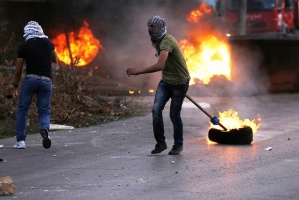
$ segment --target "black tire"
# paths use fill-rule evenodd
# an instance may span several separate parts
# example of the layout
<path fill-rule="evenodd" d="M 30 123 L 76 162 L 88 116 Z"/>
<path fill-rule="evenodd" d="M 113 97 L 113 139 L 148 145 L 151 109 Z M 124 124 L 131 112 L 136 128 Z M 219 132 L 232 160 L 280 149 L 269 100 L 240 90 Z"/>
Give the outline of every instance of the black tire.
<path fill-rule="evenodd" d="M 253 140 L 253 133 L 251 128 L 247 126 L 242 128 L 237 129 L 233 129 L 228 131 L 224 131 L 217 129 L 212 128 L 209 131 L 208 137 L 210 141 L 215 142 L 221 144 L 235 144 L 239 145 L 250 144 Z"/>

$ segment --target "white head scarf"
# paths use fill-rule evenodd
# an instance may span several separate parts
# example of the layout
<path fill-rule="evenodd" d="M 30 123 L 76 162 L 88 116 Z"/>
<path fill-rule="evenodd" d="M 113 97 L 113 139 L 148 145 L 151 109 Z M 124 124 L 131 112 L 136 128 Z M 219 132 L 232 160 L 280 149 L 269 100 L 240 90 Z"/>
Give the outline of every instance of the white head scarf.
<path fill-rule="evenodd" d="M 23 37 L 25 38 L 25 42 L 26 41 L 32 38 L 47 38 L 49 37 L 45 35 L 41 26 L 35 21 L 29 21 L 25 27 L 24 28 L 24 33 Z"/>

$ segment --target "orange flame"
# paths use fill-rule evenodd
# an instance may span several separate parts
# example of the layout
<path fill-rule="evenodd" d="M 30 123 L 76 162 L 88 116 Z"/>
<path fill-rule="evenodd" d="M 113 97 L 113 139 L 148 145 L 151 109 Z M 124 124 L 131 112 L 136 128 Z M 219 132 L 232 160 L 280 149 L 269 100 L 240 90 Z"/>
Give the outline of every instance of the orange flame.
<path fill-rule="evenodd" d="M 74 61 L 75 60 L 73 64 L 76 64 L 76 66 L 84 66 L 91 62 L 96 56 L 99 50 L 104 48 L 103 47 L 99 40 L 95 38 L 92 32 L 88 27 L 89 26 L 87 22 L 84 22 L 84 26 L 80 28 L 79 32 L 76 34 L 73 32 L 68 32 L 69 48 L 67 44 L 67 39 L 65 34 L 60 34 L 55 37 L 52 41 L 55 47 L 59 60 L 67 64 L 72 64 L 71 61 L 70 55 L 72 55 Z"/>
<path fill-rule="evenodd" d="M 202 17 L 206 14 L 212 13 L 213 10 L 209 6 L 207 3 L 203 2 L 198 9 L 194 10 L 192 10 L 187 18 L 188 21 L 191 22 L 195 23 L 199 22 Z"/>
<path fill-rule="evenodd" d="M 185 39 L 179 42 L 183 54 L 184 54 L 190 75 L 192 79 L 190 83 L 192 85 L 199 81 L 205 84 L 208 84 L 213 76 L 222 75 L 231 81 L 231 69 L 230 50 L 228 42 L 218 37 L 210 31 L 210 32 L 203 33 L 200 35 L 197 34 L 189 40 Z"/>
<path fill-rule="evenodd" d="M 128 93 L 131 94 L 131 95 L 135 93 L 135 91 L 131 90 L 129 90 Z"/>
<path fill-rule="evenodd" d="M 205 20 L 199 21 L 206 15 L 208 15 L 214 11 L 207 3 L 203 2 L 198 9 L 193 10 L 188 14 L 187 20 L 192 23 L 202 23 L 198 26 L 202 29 L 201 30 L 195 29 L 197 30 L 190 31 L 188 38 L 183 40 L 179 42 L 182 52 L 186 60 L 187 66 L 189 71 L 192 78 L 190 82 L 191 85 L 197 82 L 205 84 L 209 83 L 212 77 L 217 76 L 222 76 L 231 81 L 231 59 L 230 46 L 226 36 L 219 31 L 214 29 L 209 23 L 209 20 Z"/>
<path fill-rule="evenodd" d="M 241 128 L 245 126 L 248 126 L 252 128 L 253 134 L 255 134 L 261 125 L 262 118 L 258 115 L 257 118 L 252 120 L 248 119 L 241 120 L 238 116 L 238 112 L 237 112 L 232 109 L 230 109 L 230 110 L 222 112 L 223 113 L 219 112 L 219 120 L 228 130 Z M 219 129 L 219 126 L 213 125 L 211 122 L 211 128 L 215 128 Z"/>
<path fill-rule="evenodd" d="M 192 78 L 190 84 L 194 84 L 197 82 L 201 82 L 204 84 L 209 84 L 213 76 L 224 76 L 227 80 L 232 80 L 231 73 L 232 68 L 231 63 L 231 49 L 227 37 L 219 31 L 205 28 L 205 31 L 201 30 L 196 30 L 191 32 L 188 39 L 185 39 L 179 42 L 179 44 L 186 61 L 188 69 Z M 241 128 L 247 126 L 251 127 L 254 135 L 261 125 L 262 118 L 258 115 L 257 119 L 250 120 L 250 119 L 241 120 L 238 116 L 237 112 L 230 109 L 230 110 L 222 112 L 224 113 L 219 112 L 219 120 L 228 130 Z M 189 22 L 196 23 L 200 21 L 204 15 L 212 13 L 213 11 L 206 3 L 202 3 L 199 9 L 191 11 L 187 19 Z M 211 123 L 210 128 L 220 129 L 221 127 Z M 206 27 L 212 27 L 206 24 Z M 203 25 L 199 26 L 203 28 Z"/>

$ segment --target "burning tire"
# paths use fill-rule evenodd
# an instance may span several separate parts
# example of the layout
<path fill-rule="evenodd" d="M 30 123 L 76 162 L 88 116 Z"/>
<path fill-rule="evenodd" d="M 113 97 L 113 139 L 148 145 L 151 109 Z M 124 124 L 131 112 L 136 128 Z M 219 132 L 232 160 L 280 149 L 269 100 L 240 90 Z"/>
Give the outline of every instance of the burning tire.
<path fill-rule="evenodd" d="M 209 131 L 208 137 L 210 141 L 215 142 L 221 144 L 250 144 L 253 140 L 253 133 L 251 128 L 247 126 L 242 128 L 229 130 L 230 131 L 224 131 L 217 129 L 212 128 Z"/>

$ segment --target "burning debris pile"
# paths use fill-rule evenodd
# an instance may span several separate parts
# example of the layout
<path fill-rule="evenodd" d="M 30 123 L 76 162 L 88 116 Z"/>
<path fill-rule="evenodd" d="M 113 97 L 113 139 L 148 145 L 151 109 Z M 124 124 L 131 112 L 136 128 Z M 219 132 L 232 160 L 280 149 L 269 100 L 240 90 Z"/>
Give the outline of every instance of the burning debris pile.
<path fill-rule="evenodd" d="M 226 80 L 228 81 L 232 81 L 232 69 L 230 57 L 231 53 L 230 46 L 226 36 L 216 27 L 212 26 L 213 21 L 209 19 L 213 19 L 213 10 L 205 3 L 201 3 L 200 8 L 190 11 L 190 12 L 186 20 L 194 26 L 188 29 L 186 38 L 180 41 L 179 43 L 187 63 L 188 69 L 190 73 L 192 79 L 190 85 L 202 84 L 207 85 L 214 81 L 220 77 L 223 77 L 224 79 L 221 78 L 220 81 Z"/>
<path fill-rule="evenodd" d="M 98 53 L 103 47 L 100 41 L 96 38 L 94 36 L 92 32 L 88 27 L 88 24 L 85 20 L 83 28 L 82 26 L 78 33 L 72 32 L 66 33 L 62 33 L 56 36 L 52 41 L 60 61 L 66 64 L 71 66 L 75 64 L 79 67 L 85 66 L 91 62 L 95 58 Z"/>

